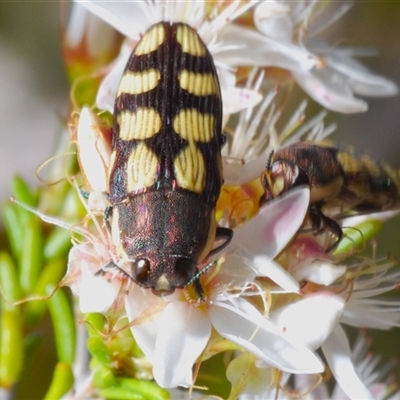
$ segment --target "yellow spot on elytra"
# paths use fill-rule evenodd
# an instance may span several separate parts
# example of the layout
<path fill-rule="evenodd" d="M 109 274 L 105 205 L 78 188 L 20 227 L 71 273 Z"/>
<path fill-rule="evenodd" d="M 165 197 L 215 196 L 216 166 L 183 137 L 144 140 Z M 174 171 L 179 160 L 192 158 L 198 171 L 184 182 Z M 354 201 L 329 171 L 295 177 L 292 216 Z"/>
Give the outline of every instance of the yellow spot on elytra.
<path fill-rule="evenodd" d="M 214 135 L 214 130 L 215 120 L 213 115 L 208 113 L 204 114 L 195 109 L 181 109 L 174 119 L 173 126 L 175 132 L 188 141 L 207 142 L 211 141 Z"/>
<path fill-rule="evenodd" d="M 161 75 L 159 70 L 155 69 L 148 69 L 148 70 L 137 72 L 127 71 L 123 76 L 120 83 L 117 96 L 118 96 L 122 93 L 131 94 L 139 94 L 147 92 L 155 88 L 158 84 Z"/>
<path fill-rule="evenodd" d="M 190 143 L 177 156 L 174 161 L 174 170 L 177 183 L 179 187 L 198 193 L 202 193 L 204 189 L 205 185 L 206 172 L 204 159 L 202 153 L 199 151 L 194 143 Z"/>
<path fill-rule="evenodd" d="M 177 28 L 177 32 L 176 36 L 178 41 L 182 47 L 182 51 L 189 54 L 193 56 L 206 56 L 206 49 L 199 36 L 193 29 L 186 25 L 179 25 Z"/>
<path fill-rule="evenodd" d="M 215 77 L 214 73 L 197 73 L 186 70 L 182 70 L 179 76 L 179 81 L 182 88 L 195 95 L 199 96 L 203 96 L 217 94 L 220 92 L 217 89 L 218 86 Z"/>
<path fill-rule="evenodd" d="M 136 112 L 125 111 L 120 113 L 117 118 L 120 127 L 119 136 L 122 140 L 130 140 L 134 139 L 139 140 L 150 138 L 160 131 L 162 124 L 161 118 L 158 112 L 153 108 L 147 108 L 143 107 L 137 109 Z"/>
<path fill-rule="evenodd" d="M 128 159 L 127 166 L 127 191 L 130 192 L 139 190 L 150 186 L 155 183 L 158 164 L 158 157 L 149 149 L 145 143 L 139 142 L 137 146 L 132 151 Z"/>
<path fill-rule="evenodd" d="M 134 54 L 138 56 L 142 55 L 147 54 L 157 49 L 164 41 L 165 37 L 165 32 L 164 27 L 161 23 L 153 26 L 148 30 L 137 45 L 134 50 Z"/>

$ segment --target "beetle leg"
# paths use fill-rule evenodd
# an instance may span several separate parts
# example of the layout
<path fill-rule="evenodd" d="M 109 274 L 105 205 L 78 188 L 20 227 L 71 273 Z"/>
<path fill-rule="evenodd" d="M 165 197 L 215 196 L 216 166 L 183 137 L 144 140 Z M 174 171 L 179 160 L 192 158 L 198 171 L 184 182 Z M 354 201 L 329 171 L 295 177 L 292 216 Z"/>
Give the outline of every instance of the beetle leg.
<path fill-rule="evenodd" d="M 108 206 L 104 211 L 103 217 L 107 228 L 109 231 L 110 233 L 111 231 L 110 217 L 112 216 L 112 211 L 113 207 L 112 206 Z"/>
<path fill-rule="evenodd" d="M 230 242 L 233 236 L 233 230 L 229 228 L 219 227 L 217 227 L 216 232 L 216 236 L 215 240 L 220 240 L 225 239 L 224 243 L 223 243 L 214 249 L 213 248 L 207 256 L 211 256 L 224 249 Z"/>
<path fill-rule="evenodd" d="M 323 214 L 318 205 L 309 208 L 309 215 L 311 222 L 312 230 L 316 233 L 322 229 L 326 230 L 333 234 L 337 239 L 332 245 L 325 250 L 326 254 L 332 251 L 336 248 L 343 236 L 343 231 L 341 227 L 335 220 L 330 218 Z"/>
<path fill-rule="evenodd" d="M 311 228 L 312 232 L 316 233 L 322 229 L 324 225 L 324 218 L 326 218 L 322 212 L 321 211 L 319 207 L 314 206 L 310 206 L 309 211 L 309 215 L 308 213 L 311 223 Z"/>
<path fill-rule="evenodd" d="M 343 231 L 339 224 L 334 220 L 323 215 L 323 226 L 337 238 L 337 240 L 329 247 L 325 250 L 326 254 L 331 252 L 337 247 L 343 236 Z"/>
<path fill-rule="evenodd" d="M 100 268 L 94 275 L 95 277 L 101 276 L 107 273 L 109 269 L 110 270 L 113 269 L 119 271 L 117 272 L 121 274 L 126 278 L 128 278 L 132 280 L 132 277 L 125 271 L 112 261 L 109 262 L 101 267 Z"/>

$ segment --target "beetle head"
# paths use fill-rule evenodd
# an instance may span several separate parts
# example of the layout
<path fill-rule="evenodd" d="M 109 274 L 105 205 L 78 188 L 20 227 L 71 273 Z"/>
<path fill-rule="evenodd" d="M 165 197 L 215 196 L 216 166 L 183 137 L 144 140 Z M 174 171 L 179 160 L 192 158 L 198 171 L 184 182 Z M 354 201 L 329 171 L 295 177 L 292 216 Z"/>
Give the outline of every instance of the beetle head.
<path fill-rule="evenodd" d="M 267 164 L 267 168 L 262 175 L 262 183 L 266 192 L 266 200 L 277 197 L 285 193 L 289 190 L 297 186 L 304 184 L 308 184 L 308 178 L 299 167 L 297 164 L 289 160 L 278 160 L 271 163 Z"/>
<path fill-rule="evenodd" d="M 153 293 L 160 296 L 173 293 L 176 288 L 184 288 L 197 273 L 196 262 L 190 258 L 178 255 L 166 255 L 160 259 L 150 255 L 145 257 L 132 260 L 131 265 L 131 277 L 140 285 L 147 288 L 151 288 Z"/>

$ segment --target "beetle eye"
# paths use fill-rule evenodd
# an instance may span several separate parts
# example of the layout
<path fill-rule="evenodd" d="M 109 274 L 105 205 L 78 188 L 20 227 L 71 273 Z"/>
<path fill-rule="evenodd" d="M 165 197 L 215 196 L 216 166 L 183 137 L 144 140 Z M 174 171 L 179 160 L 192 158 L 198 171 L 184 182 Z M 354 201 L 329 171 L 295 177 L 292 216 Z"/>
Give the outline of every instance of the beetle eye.
<path fill-rule="evenodd" d="M 182 287 L 186 286 L 189 281 L 195 276 L 197 270 L 196 268 L 196 264 L 193 260 L 186 258 L 178 258 L 175 263 L 174 274 L 174 278 L 173 287 Z"/>
<path fill-rule="evenodd" d="M 132 261 L 131 266 L 131 272 L 133 279 L 139 283 L 141 285 L 145 286 L 149 286 L 150 274 L 150 262 L 146 259 L 139 258 Z"/>

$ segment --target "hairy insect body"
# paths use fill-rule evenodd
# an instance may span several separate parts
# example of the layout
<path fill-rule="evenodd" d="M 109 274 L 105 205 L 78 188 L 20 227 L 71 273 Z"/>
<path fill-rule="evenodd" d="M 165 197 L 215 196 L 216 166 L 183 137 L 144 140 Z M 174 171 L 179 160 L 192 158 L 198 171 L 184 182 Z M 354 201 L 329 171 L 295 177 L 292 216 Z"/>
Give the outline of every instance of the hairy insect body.
<path fill-rule="evenodd" d="M 213 60 L 208 50 L 196 32 L 186 24 L 161 22 L 151 27 L 145 34 L 134 50 L 128 62 L 120 84 L 115 104 L 113 141 L 109 183 L 109 195 L 112 208 L 112 235 L 120 254 L 131 263 L 131 276 L 140 285 L 150 288 L 158 295 L 170 293 L 176 288 L 183 288 L 194 279 L 198 271 L 197 265 L 213 252 L 212 247 L 215 238 L 223 238 L 227 245 L 232 235 L 230 230 L 216 227 L 215 208 L 222 184 L 221 146 L 223 141 L 221 130 L 222 106 L 219 84 Z"/>
<path fill-rule="evenodd" d="M 378 165 L 367 156 L 357 157 L 353 152 L 326 144 L 315 144 L 307 142 L 299 142 L 273 154 L 261 178 L 265 193 L 259 202 L 264 203 L 271 199 L 281 195 L 293 188 L 304 184 L 310 186 L 310 205 L 309 212 L 314 230 L 324 227 L 328 229 L 340 239 L 342 235 L 342 230 L 336 220 L 355 213 L 365 214 L 393 209 L 400 206 L 400 179 L 398 174 L 387 166 Z"/>

